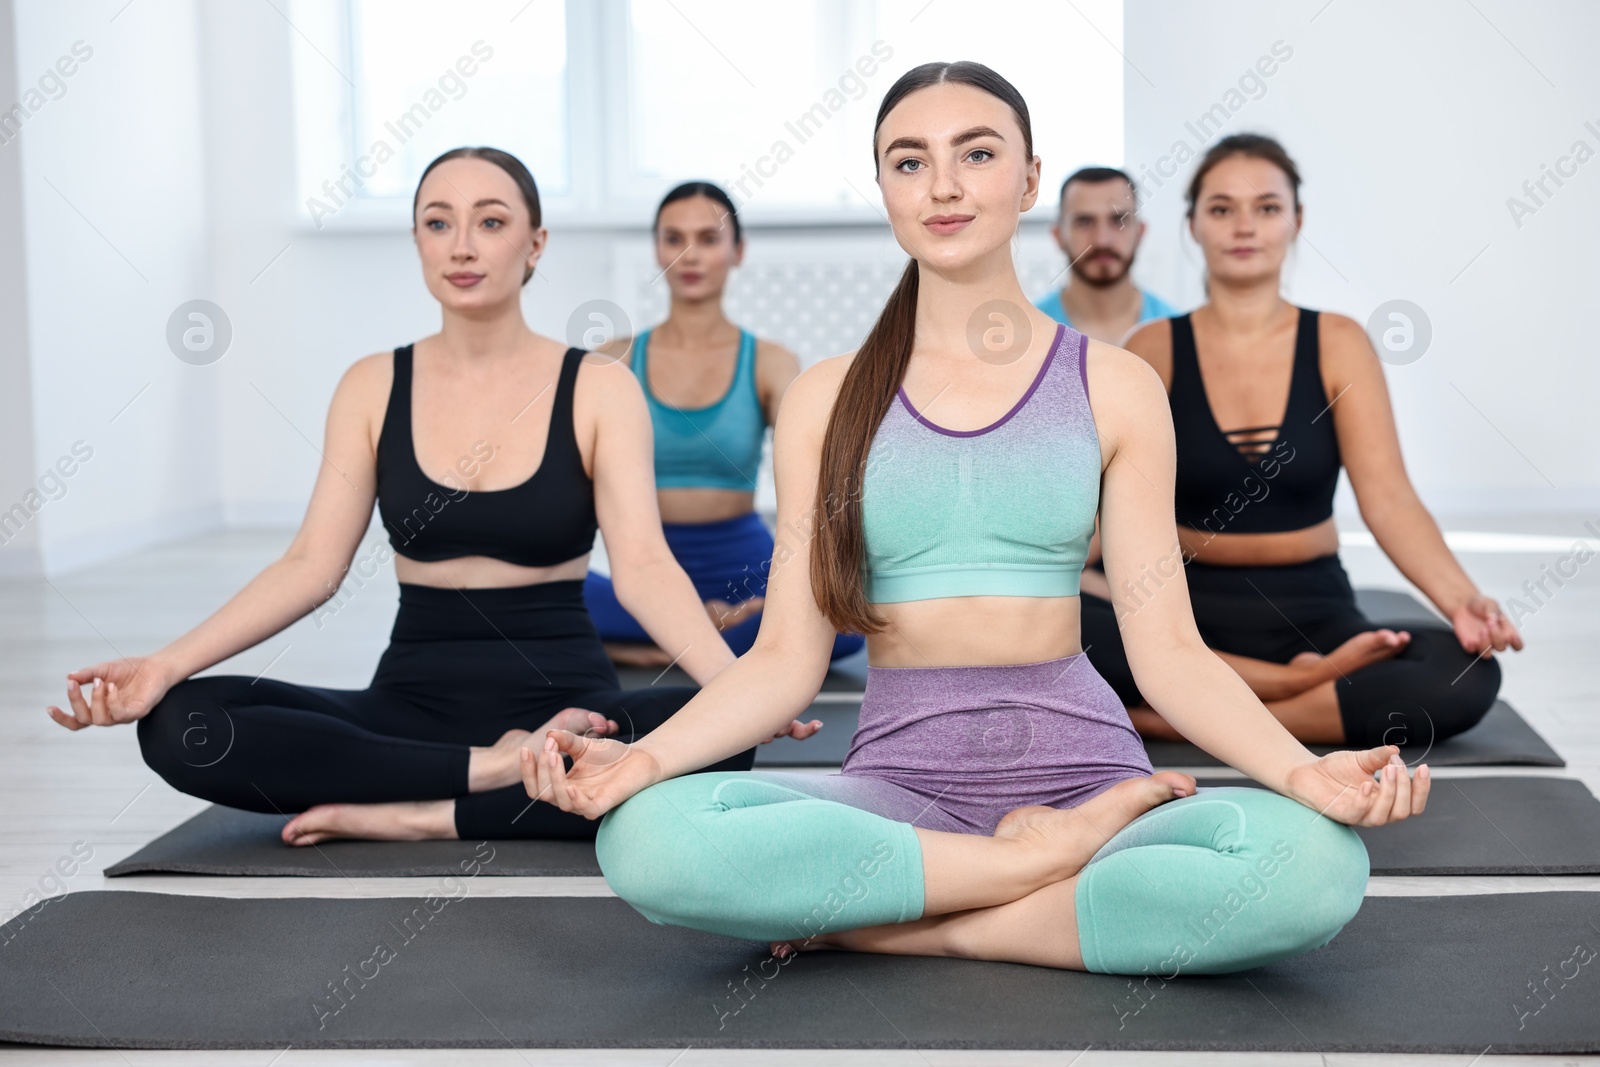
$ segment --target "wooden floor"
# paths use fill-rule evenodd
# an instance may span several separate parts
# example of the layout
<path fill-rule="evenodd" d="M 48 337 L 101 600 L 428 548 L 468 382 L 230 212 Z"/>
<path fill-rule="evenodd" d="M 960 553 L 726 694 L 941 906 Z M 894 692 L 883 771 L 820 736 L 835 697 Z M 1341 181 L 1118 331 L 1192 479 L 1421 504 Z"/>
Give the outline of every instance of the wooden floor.
<path fill-rule="evenodd" d="M 173 790 L 143 766 L 132 727 L 67 732 L 47 718 L 46 703 L 64 704 L 66 671 L 120 655 L 147 654 L 200 620 L 285 547 L 290 531 L 225 533 L 149 551 L 67 576 L 0 583 L 0 711 L 6 725 L 0 770 L 0 919 L 8 918 L 41 877 L 78 842 L 93 854 L 66 889 L 180 892 L 234 896 L 403 896 L 421 893 L 433 880 L 155 877 L 105 880 L 99 872 L 207 805 Z M 1030 1053 L 640 1050 L 369 1051 L 197 1052 L 88 1051 L 0 1045 L 0 1061 L 9 1064 L 212 1064 L 305 1067 L 312 1064 L 547 1065 L 735 1065 L 759 1061 L 767 1067 L 811 1065 L 1075 1065 L 1374 1064 L 1600 1063 L 1597 1057 L 1398 1056 L 1279 1054 L 1118 1053 L 1095 1049 Z M 1521 622 L 1527 649 L 1501 655 L 1503 695 L 1563 754 L 1571 773 L 1600 794 L 1600 581 L 1600 562 L 1590 562 Z M 392 571 L 386 570 L 283 633 L 217 668 L 218 673 L 260 674 L 316 685 L 366 686 L 392 621 L 396 592 Z M 1509 608 L 1513 595 L 1535 606 L 1523 589 L 1586 535 L 1593 551 L 1600 541 L 1581 526 L 1590 515 L 1515 520 L 1466 516 L 1439 518 L 1477 585 Z M 1600 878 L 1372 878 L 1368 895 L 1506 892 L 1582 889 L 1600 892 Z M 1342 556 L 1355 585 L 1410 588 L 1363 531 L 1347 531 Z M 495 879 L 482 888 L 496 895 L 610 895 L 601 879 Z"/>

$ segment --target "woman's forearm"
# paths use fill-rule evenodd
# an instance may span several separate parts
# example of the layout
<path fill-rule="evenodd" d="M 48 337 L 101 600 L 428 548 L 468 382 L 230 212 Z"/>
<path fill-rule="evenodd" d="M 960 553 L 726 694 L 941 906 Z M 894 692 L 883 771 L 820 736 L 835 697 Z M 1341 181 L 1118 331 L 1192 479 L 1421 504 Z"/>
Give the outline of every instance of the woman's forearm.
<path fill-rule="evenodd" d="M 1203 644 L 1182 642 L 1152 657 L 1155 665 L 1142 671 L 1130 660 L 1141 693 L 1164 719 L 1200 748 L 1276 791 L 1284 792 L 1289 770 L 1317 759 L 1265 707 L 1240 676 Z"/>
<path fill-rule="evenodd" d="M 168 665 L 175 679 L 182 679 L 222 661 L 273 636 L 324 603 L 336 592 L 343 573 L 331 571 L 325 563 L 285 556 L 273 562 L 205 621 L 154 654 L 153 658 Z"/>
<path fill-rule="evenodd" d="M 1378 544 L 1402 574 L 1427 596 L 1448 619 L 1460 606 L 1480 593 L 1449 548 L 1435 520 L 1414 492 L 1406 492 L 1403 497 L 1371 511 L 1363 510 L 1363 517 Z"/>
<path fill-rule="evenodd" d="M 699 684 L 704 685 L 735 660 L 681 566 L 669 556 L 618 568 L 613 574 L 614 589 L 619 602 L 661 648 Z"/>
<path fill-rule="evenodd" d="M 772 738 L 779 729 L 805 711 L 820 688 L 827 667 L 825 658 L 819 671 L 808 669 L 798 658 L 759 644 L 708 681 L 702 690 L 668 720 L 631 746 L 649 752 L 660 766 L 662 780 L 688 773 L 722 760 Z"/>

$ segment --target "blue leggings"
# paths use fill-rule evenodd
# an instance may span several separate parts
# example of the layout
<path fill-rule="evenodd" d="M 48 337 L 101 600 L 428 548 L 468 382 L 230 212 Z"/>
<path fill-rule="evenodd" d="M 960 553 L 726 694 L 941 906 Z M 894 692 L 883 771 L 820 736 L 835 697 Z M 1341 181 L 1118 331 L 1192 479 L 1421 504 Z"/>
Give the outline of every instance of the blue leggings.
<path fill-rule="evenodd" d="M 753 512 L 731 519 L 699 524 L 663 523 L 663 532 L 675 557 L 691 579 L 701 600 L 721 599 L 734 605 L 764 594 L 775 541 L 758 515 Z M 588 612 L 603 641 L 650 644 L 652 639 L 618 601 L 610 577 L 591 571 L 584 582 L 584 596 Z M 760 625 L 760 612 L 721 633 L 735 656 L 745 654 L 753 644 Z M 838 634 L 830 658 L 837 659 L 854 653 L 864 646 L 863 636 Z"/>
<path fill-rule="evenodd" d="M 842 930 L 916 920 L 923 915 L 924 889 L 921 847 L 913 825 L 868 808 L 905 812 L 908 802 L 925 808 L 924 797 L 899 797 L 893 784 L 843 775 L 707 772 L 672 779 L 643 790 L 604 817 L 595 843 L 600 866 L 615 893 L 652 921 L 754 940 L 792 940 Z M 1278 794 L 1256 788 L 1208 788 L 1148 811 L 1115 835 L 1077 876 L 1075 914 L 1084 965 L 1091 972 L 1125 974 L 1225 973 L 1255 967 L 1324 946 L 1356 914 L 1370 873 L 1366 849 L 1354 831 Z"/>

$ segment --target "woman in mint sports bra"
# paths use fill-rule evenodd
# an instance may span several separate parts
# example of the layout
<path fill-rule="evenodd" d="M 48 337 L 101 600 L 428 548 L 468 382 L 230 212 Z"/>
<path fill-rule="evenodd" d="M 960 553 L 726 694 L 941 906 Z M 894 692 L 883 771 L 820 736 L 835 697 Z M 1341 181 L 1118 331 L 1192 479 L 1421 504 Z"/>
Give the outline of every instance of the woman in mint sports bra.
<path fill-rule="evenodd" d="M 632 338 L 619 338 L 605 349 L 629 362 L 646 395 L 654 431 L 656 484 L 666 540 L 735 655 L 744 654 L 755 640 L 775 546 L 773 537 L 753 508 L 766 428 L 775 423 L 781 397 L 800 370 L 794 353 L 732 324 L 723 313 L 722 298 L 729 272 L 744 255 L 740 223 L 731 199 L 715 184 L 696 181 L 676 186 L 659 205 L 654 226 L 658 261 L 672 293 L 667 321 Z M 608 576 L 590 572 L 584 586 L 585 602 L 610 655 L 620 663 L 663 666 L 671 662 L 620 601 Z M 864 638 L 841 634 L 834 643 L 833 658 L 859 651 Z"/>
<path fill-rule="evenodd" d="M 825 360 L 796 379 L 775 441 L 779 527 L 815 531 L 774 566 L 758 641 L 664 725 L 631 745 L 556 731 L 522 763 L 529 794 L 601 821 L 597 858 L 614 891 L 652 921 L 771 942 L 778 958 L 822 944 L 865 951 L 970 957 L 1103 972 L 1160 975 L 1236 971 L 1321 947 L 1359 910 L 1370 868 L 1354 825 L 1377 826 L 1423 811 L 1430 781 L 1425 767 L 1412 777 L 1392 746 L 1313 757 L 1199 639 L 1182 583 L 1173 583 L 1124 618 L 1123 634 L 1138 681 L 1164 716 L 1197 744 L 1270 788 L 1198 789 L 1189 775 L 1153 772 L 1123 706 L 1080 649 L 1077 586 L 1098 509 L 1112 587 L 1172 551 L 1175 450 L 1160 380 L 1139 358 L 1055 323 L 1028 303 L 1016 276 L 1009 246 L 1040 185 L 1025 104 L 1010 84 L 980 63 L 930 63 L 902 75 L 881 103 L 873 144 L 877 178 L 896 239 L 913 258 L 877 323 L 855 355 Z M 868 632 L 869 674 L 859 729 L 839 775 L 691 773 L 771 733 L 817 694 L 835 631 Z M 968 323 L 998 301 L 1016 308 L 1013 349 L 1000 353 L 969 348 Z"/>

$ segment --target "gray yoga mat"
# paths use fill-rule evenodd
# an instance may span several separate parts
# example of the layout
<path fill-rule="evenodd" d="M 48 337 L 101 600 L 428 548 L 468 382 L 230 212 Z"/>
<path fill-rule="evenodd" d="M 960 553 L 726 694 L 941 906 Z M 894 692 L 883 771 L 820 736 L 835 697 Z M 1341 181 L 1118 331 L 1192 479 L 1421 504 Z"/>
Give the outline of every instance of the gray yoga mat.
<path fill-rule="evenodd" d="M 279 837 L 287 818 L 213 805 L 103 872 L 107 878 L 144 873 L 173 873 L 218 875 L 328 877 L 428 877 L 477 873 L 502 876 L 600 876 L 592 841 L 535 841 L 531 840 L 386 842 L 337 840 L 313 846 L 288 846 Z"/>
<path fill-rule="evenodd" d="M 1412 764 L 1427 762 L 1431 767 L 1512 765 L 1563 767 L 1567 764 L 1533 727 L 1503 700 L 1497 700 L 1487 715 L 1474 728 L 1429 746 L 1414 744 L 1402 750 L 1402 758 Z M 1144 745 L 1155 767 L 1191 767 L 1224 766 L 1221 761 L 1191 743 L 1147 740 Z M 1308 745 L 1309 750 L 1320 756 L 1347 746 Z"/>
<path fill-rule="evenodd" d="M 865 655 L 858 654 L 833 665 L 816 702 L 803 718 L 822 719 L 825 729 L 803 743 L 786 738 L 760 747 L 756 759 L 757 767 L 835 767 L 843 763 L 858 721 L 861 695 L 865 682 Z M 1476 728 L 1428 747 L 1425 743 L 1406 754 L 1407 760 L 1437 766 L 1513 765 L 1565 767 L 1565 760 L 1505 701 L 1498 701 Z M 1370 588 L 1355 589 L 1358 606 L 1376 625 L 1447 625 L 1438 614 L 1406 591 Z M 1145 745 L 1155 766 L 1224 766 L 1221 761 L 1186 742 L 1148 741 Z M 660 673 L 625 667 L 619 670 L 626 688 L 650 686 Z M 673 667 L 657 684 L 694 685 L 690 677 Z M 1310 746 L 1319 756 L 1341 746 Z"/>
<path fill-rule="evenodd" d="M 804 721 L 819 719 L 824 723 L 823 730 L 803 741 L 784 738 L 758 746 L 755 765 L 762 768 L 815 767 L 838 767 L 844 760 L 857 725 L 865 678 L 865 654 L 859 653 L 835 663 L 825 677 L 821 691 L 807 712 L 798 717 Z M 661 671 L 638 668 L 617 668 L 624 688 L 646 688 L 653 684 L 694 686 L 693 680 L 679 669 L 672 668 L 663 675 Z"/>
<path fill-rule="evenodd" d="M 1141 979 L 967 960 L 817 952 L 777 965 L 760 944 L 651 924 L 619 900 L 607 898 L 472 898 L 470 883 L 458 899 L 237 899 L 100 891 L 74 892 L 9 922 L 0 985 L 0 1040 L 99 1048 L 606 1048 L 1110 1049 L 1479 1054 L 1600 1052 L 1599 895 L 1568 892 L 1371 899 L 1327 948 L 1237 975 Z"/>
<path fill-rule="evenodd" d="M 1425 815 L 1390 826 L 1358 830 L 1366 843 L 1374 875 L 1600 874 L 1600 801 L 1578 780 L 1537 777 L 1436 779 Z M 216 806 L 205 811 L 104 872 L 109 877 L 145 873 L 325 877 L 421 877 L 469 873 L 477 860 L 478 873 L 503 876 L 599 876 L 592 844 L 586 841 L 400 842 L 327 842 L 314 849 L 284 846 L 278 836 L 283 818 Z M 1199 778 L 1201 786 L 1254 786 L 1249 779 Z"/>
<path fill-rule="evenodd" d="M 1425 813 L 1392 825 L 1356 829 L 1367 847 L 1373 875 L 1568 875 L 1600 873 L 1600 803 L 1581 780 L 1545 777 L 1481 777 L 1434 779 Z M 1250 779 L 1196 778 L 1199 786 L 1260 786 Z"/>
<path fill-rule="evenodd" d="M 1406 591 L 1374 588 L 1358 588 L 1354 590 L 1357 605 L 1368 619 L 1381 625 L 1430 623 L 1442 627 L 1450 626 L 1439 614 Z"/>
<path fill-rule="evenodd" d="M 803 722 L 818 718 L 824 724 L 822 729 L 803 741 L 781 738 L 756 747 L 755 768 L 837 768 L 844 762 L 859 720 L 861 698 L 859 694 L 833 694 L 823 693 L 802 718 Z M 830 696 L 851 699 L 828 700 Z"/>
<path fill-rule="evenodd" d="M 861 651 L 832 663 L 824 678 L 821 689 L 822 693 L 861 693 L 865 687 L 867 665 L 865 652 Z M 622 689 L 637 689 L 655 686 L 696 686 L 694 680 L 680 668 L 672 667 L 663 670 L 656 668 L 617 667 Z"/>
<path fill-rule="evenodd" d="M 1431 766 L 1566 766 L 1565 760 L 1506 702 L 1498 699 L 1484 719 L 1470 730 L 1432 745 L 1414 745 L 1402 753 L 1409 763 L 1427 762 Z M 822 719 L 825 728 L 804 742 L 785 738 L 757 748 L 757 767 L 839 766 L 844 760 L 858 722 L 860 706 L 859 702 L 814 705 L 806 717 Z M 1225 764 L 1191 743 L 1148 740 L 1144 743 L 1152 763 L 1158 767 L 1219 767 Z M 1318 756 L 1345 746 L 1310 746 Z"/>

